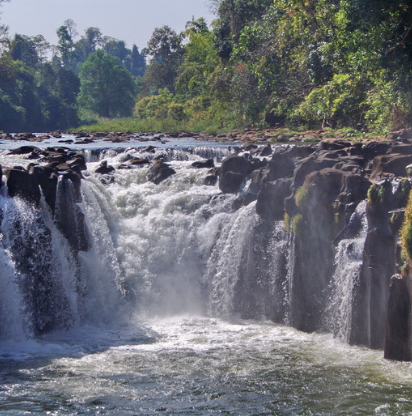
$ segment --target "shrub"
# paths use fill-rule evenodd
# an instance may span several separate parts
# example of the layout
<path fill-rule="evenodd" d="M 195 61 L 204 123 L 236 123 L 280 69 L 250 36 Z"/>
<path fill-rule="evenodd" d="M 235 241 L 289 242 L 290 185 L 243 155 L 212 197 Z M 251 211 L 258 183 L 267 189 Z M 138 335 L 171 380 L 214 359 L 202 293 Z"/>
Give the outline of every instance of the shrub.
<path fill-rule="evenodd" d="M 408 260 L 412 260 L 412 192 L 409 197 L 408 203 L 406 208 L 405 217 L 401 233 L 402 245 L 403 254 Z"/>
<path fill-rule="evenodd" d="M 306 223 L 302 215 L 301 214 L 297 214 L 293 217 L 292 224 L 292 230 L 295 235 L 299 237 L 301 237 L 305 234 L 306 230 Z"/>

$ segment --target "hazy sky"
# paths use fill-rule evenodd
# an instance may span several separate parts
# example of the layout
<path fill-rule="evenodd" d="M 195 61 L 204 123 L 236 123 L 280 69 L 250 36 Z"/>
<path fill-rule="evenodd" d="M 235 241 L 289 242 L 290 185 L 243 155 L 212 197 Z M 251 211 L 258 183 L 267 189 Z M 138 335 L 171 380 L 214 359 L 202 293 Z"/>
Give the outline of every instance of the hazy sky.
<path fill-rule="evenodd" d="M 42 34 L 52 45 L 57 43 L 56 30 L 68 19 L 72 19 L 77 25 L 77 30 L 81 36 L 88 27 L 98 27 L 105 36 L 110 36 L 120 40 L 124 40 L 129 48 L 135 43 L 140 49 L 145 47 L 154 29 L 164 25 L 168 25 L 178 32 L 183 30 L 187 21 L 194 18 L 204 17 L 209 23 L 214 19 L 207 0 L 69 0 L 11 0 L 0 8 L 2 23 L 8 25 L 10 35 L 17 33 L 32 36 Z"/>

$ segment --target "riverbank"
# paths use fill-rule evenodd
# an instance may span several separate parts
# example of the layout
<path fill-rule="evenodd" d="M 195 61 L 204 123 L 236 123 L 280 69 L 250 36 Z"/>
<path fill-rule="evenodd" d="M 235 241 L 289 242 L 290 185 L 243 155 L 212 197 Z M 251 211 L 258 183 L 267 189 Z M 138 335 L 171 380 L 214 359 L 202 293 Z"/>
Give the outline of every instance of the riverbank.
<path fill-rule="evenodd" d="M 360 132 L 352 129 L 324 130 L 305 130 L 299 131 L 282 127 L 259 129 L 254 128 L 233 130 L 216 134 L 209 134 L 205 132 L 172 131 L 166 132 L 155 131 L 151 132 L 113 131 L 78 130 L 66 132 L 58 131 L 43 134 L 25 133 L 19 133 L 14 135 L 6 134 L 0 134 L 0 140 L 13 140 L 35 142 L 42 142 L 51 138 L 61 139 L 61 143 L 68 142 L 82 144 L 92 143 L 97 140 L 102 140 L 113 143 L 119 143 L 131 141 L 137 141 L 141 142 L 154 141 L 165 142 L 169 139 L 191 138 L 196 140 L 220 143 L 243 144 L 258 143 L 265 144 L 288 143 L 309 143 L 318 142 L 327 139 L 342 139 L 354 141 L 375 141 L 405 139 L 412 138 L 412 129 L 404 129 L 386 133 L 372 132 Z M 65 139 L 64 135 L 73 135 L 72 139 Z"/>

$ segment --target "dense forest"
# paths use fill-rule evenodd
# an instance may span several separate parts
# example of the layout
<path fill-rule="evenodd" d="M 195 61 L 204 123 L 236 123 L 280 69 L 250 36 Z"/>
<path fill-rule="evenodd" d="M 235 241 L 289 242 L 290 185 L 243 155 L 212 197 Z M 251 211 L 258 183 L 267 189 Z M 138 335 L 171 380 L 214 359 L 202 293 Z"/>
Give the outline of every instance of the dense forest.
<path fill-rule="evenodd" d="M 177 33 L 167 26 L 156 28 L 146 47 L 139 51 L 135 44 L 130 50 L 123 41 L 104 36 L 98 28 L 89 27 L 81 37 L 77 32 L 75 22 L 68 20 L 57 29 L 58 45 L 49 45 L 41 35 L 30 37 L 20 34 L 8 35 L 6 21 L 0 28 L 0 131 L 42 131 L 73 128 L 79 125 L 107 119 L 129 117 L 149 129 L 167 126 L 171 128 L 214 131 L 247 126 L 291 126 L 303 128 L 334 128 L 349 127 L 364 131 L 370 130 L 381 131 L 410 126 L 412 113 L 412 0 L 209 0 L 217 18 L 208 26 L 203 18 L 188 22 L 183 32 Z"/>

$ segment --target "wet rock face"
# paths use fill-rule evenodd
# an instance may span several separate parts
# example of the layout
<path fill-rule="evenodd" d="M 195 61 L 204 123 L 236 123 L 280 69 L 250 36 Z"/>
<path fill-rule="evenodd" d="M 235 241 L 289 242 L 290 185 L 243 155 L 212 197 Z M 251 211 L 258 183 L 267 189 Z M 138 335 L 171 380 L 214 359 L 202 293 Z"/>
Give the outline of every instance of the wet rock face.
<path fill-rule="evenodd" d="M 10 197 L 19 196 L 31 202 L 38 204 L 41 196 L 37 178 L 36 176 L 24 170 L 13 168 L 5 168 L 4 173 L 7 180 L 7 184 L 8 192 Z"/>
<path fill-rule="evenodd" d="M 399 330 L 386 328 L 386 317 L 399 315 L 401 320 L 407 303 L 405 299 L 394 307 L 388 307 L 388 302 L 402 284 L 396 281 L 389 290 L 391 276 L 396 272 L 397 242 L 402 216 L 394 213 L 403 213 L 411 187 L 406 170 L 407 166 L 412 163 L 412 145 L 405 143 L 381 142 L 357 143 L 330 140 L 321 142 L 314 146 L 275 148 L 271 158 L 264 166 L 257 167 L 258 146 L 250 147 L 248 157 L 233 156 L 222 163 L 219 181 L 221 192 L 238 194 L 246 180 L 250 180 L 250 185 L 246 192 L 239 195 L 234 204 L 235 209 L 256 199 L 256 211 L 266 225 L 256 230 L 253 238 L 264 241 L 267 229 L 284 218 L 292 236 L 288 250 L 294 253 L 290 260 L 289 289 L 289 309 L 284 312 L 292 326 L 305 331 L 322 330 L 322 318 L 335 265 L 336 244 L 343 238 L 356 238 L 361 230 L 366 233 L 362 264 L 352 291 L 353 302 L 348 332 L 349 342 L 381 349 L 385 346 L 385 331 L 393 331 L 387 337 L 400 338 Z M 250 300 L 241 288 L 255 287 L 264 293 L 257 282 L 248 282 L 255 274 L 248 277 L 245 273 L 239 286 L 237 311 L 247 317 L 254 317 L 253 308 L 259 309 L 259 300 Z M 367 229 L 363 229 L 365 218 L 354 222 L 353 216 L 359 203 L 365 200 Z M 408 353 L 402 352 L 400 356 L 409 357 Z M 410 335 L 401 335 L 409 340 Z"/>
<path fill-rule="evenodd" d="M 219 183 L 219 187 L 222 192 L 227 193 L 238 193 L 245 179 L 254 171 L 252 162 L 243 157 L 234 155 L 229 157 L 223 161 L 220 170 Z"/>
<path fill-rule="evenodd" d="M 268 221 L 279 221 L 283 220 L 285 211 L 283 202 L 290 193 L 291 179 L 282 178 L 272 182 L 266 182 L 257 196 L 257 200 L 256 211 L 262 218 Z"/>
<path fill-rule="evenodd" d="M 388 304 L 384 353 L 384 358 L 402 361 L 411 361 L 410 329 L 410 315 L 411 309 L 410 298 L 406 279 L 399 275 L 394 275 L 391 279 Z"/>
<path fill-rule="evenodd" d="M 81 190 L 81 171 L 87 169 L 84 156 L 65 148 L 50 148 L 43 151 L 31 146 L 26 146 L 14 150 L 12 154 L 31 154 L 36 151 L 41 161 L 49 163 L 41 165 L 30 163 L 26 169 L 20 167 L 4 168 L 9 197 L 20 197 L 38 207 L 42 193 L 53 214 L 55 223 L 67 241 L 72 250 L 76 253 L 88 250 L 90 245 L 87 228 L 84 222 L 84 216 L 77 204 L 82 201 Z"/>

